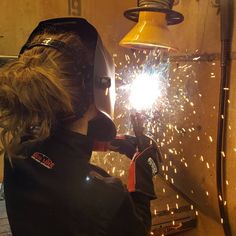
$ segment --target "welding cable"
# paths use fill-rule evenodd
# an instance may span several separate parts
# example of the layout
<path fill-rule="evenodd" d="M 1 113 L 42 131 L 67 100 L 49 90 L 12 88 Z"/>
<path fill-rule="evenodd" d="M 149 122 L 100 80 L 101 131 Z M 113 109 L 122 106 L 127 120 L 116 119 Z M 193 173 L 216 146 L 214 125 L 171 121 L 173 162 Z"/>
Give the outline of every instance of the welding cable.
<path fill-rule="evenodd" d="M 229 88 L 230 84 L 231 60 L 232 35 L 233 33 L 234 6 L 233 0 L 220 0 L 221 24 L 221 75 L 219 105 L 218 129 L 217 140 L 216 170 L 216 177 L 219 208 L 223 226 L 224 232 L 226 236 L 231 236 L 232 234 L 229 219 L 228 211 L 226 201 L 226 189 L 225 185 L 226 173 L 226 160 L 225 155 L 227 143 L 227 129 L 228 109 L 229 89 L 224 88 Z"/>

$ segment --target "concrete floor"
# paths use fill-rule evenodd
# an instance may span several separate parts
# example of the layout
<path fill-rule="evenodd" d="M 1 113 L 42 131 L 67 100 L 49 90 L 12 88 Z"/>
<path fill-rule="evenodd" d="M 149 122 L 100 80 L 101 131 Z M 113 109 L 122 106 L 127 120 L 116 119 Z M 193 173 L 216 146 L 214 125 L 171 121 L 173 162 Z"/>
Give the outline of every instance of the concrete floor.
<path fill-rule="evenodd" d="M 11 236 L 10 228 L 8 222 L 5 206 L 5 202 L 4 200 L 0 200 L 0 236 Z"/>

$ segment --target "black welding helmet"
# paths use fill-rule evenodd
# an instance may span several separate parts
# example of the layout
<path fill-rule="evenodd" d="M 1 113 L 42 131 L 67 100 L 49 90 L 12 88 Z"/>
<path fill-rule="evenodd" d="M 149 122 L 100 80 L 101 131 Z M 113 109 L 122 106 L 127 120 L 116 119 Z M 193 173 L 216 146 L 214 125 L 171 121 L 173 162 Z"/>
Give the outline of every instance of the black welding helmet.
<path fill-rule="evenodd" d="M 36 27 L 29 37 L 26 43 L 21 49 L 20 54 L 21 54 L 26 50 L 36 46 L 45 46 L 54 48 L 64 53 L 76 54 L 76 51 L 69 45 L 67 45 L 62 41 L 47 39 L 31 44 L 34 37 L 43 32 L 48 28 L 50 28 L 54 31 L 63 33 L 72 32 L 80 37 L 82 41 L 86 43 L 94 53 L 93 57 L 93 61 L 91 69 L 93 72 L 91 78 L 86 78 L 91 81 L 85 81 L 86 84 L 92 84 L 86 89 L 89 89 L 92 95 L 94 103 L 99 112 L 97 117 L 89 122 L 88 135 L 99 141 L 108 141 L 114 138 L 116 134 L 116 129 L 112 120 L 113 116 L 115 99 L 115 77 L 114 64 L 111 57 L 103 45 L 102 41 L 96 29 L 83 18 L 74 18 L 69 17 L 65 18 L 56 18 L 43 21 Z M 76 57 L 80 57 L 80 55 L 73 55 Z"/>

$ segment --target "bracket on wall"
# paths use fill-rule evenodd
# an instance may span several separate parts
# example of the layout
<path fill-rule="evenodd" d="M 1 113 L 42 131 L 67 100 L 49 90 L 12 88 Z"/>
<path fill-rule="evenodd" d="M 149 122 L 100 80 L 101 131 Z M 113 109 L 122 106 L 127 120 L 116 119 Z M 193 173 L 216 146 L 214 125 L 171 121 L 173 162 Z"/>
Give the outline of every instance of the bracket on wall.
<path fill-rule="evenodd" d="M 72 16 L 80 16 L 81 14 L 81 0 L 68 0 L 68 14 Z"/>
<path fill-rule="evenodd" d="M 18 56 L 14 56 L 0 55 L 0 67 L 4 65 L 8 62 L 13 61 L 11 60 L 15 60 L 19 57 Z"/>
<path fill-rule="evenodd" d="M 217 16 L 220 12 L 220 0 L 211 0 L 211 3 L 213 8 L 217 8 Z"/>

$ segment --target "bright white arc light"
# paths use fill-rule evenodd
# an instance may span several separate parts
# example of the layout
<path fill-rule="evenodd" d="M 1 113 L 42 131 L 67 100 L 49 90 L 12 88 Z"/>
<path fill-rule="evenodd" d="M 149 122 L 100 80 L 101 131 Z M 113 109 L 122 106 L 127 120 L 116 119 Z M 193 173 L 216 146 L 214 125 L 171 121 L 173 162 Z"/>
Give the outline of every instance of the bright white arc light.
<path fill-rule="evenodd" d="M 153 104 L 156 102 L 157 98 L 161 96 L 161 85 L 160 76 L 158 73 L 150 74 L 146 73 L 142 73 L 142 74 L 137 75 L 130 87 L 130 95 L 129 99 L 132 107 L 133 108 L 137 110 L 141 110 L 148 109 L 152 108 Z"/>

